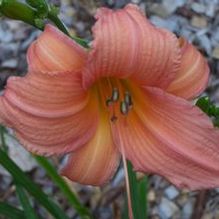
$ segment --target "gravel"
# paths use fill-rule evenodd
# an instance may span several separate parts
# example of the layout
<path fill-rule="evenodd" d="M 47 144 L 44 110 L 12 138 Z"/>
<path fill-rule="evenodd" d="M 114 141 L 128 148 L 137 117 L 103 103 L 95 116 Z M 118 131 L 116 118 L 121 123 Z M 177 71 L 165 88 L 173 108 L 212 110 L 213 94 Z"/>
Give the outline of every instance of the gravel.
<path fill-rule="evenodd" d="M 219 103 L 218 75 L 219 67 L 219 0 L 198 0 L 194 1 L 190 0 L 150 0 L 146 1 L 142 0 L 132 0 L 132 2 L 137 3 L 147 14 L 155 25 L 161 27 L 169 29 L 179 35 L 183 36 L 196 45 L 209 61 L 212 72 L 211 80 L 208 91 L 212 99 Z M 26 53 L 27 49 L 33 40 L 39 35 L 40 31 L 33 28 L 20 22 L 5 19 L 1 19 L 0 24 L 0 90 L 5 86 L 7 78 L 12 75 L 22 75 L 26 73 L 27 66 L 26 59 Z M 199 219 L 201 218 L 192 218 L 192 213 L 197 210 L 194 208 L 199 192 L 195 193 L 188 192 L 187 190 L 179 190 L 162 178 L 158 176 L 149 176 L 149 191 L 148 195 L 149 213 L 151 219 Z M 93 16 L 97 7 L 103 5 L 113 8 L 119 8 L 130 2 L 130 0 L 102 0 L 92 1 L 83 0 L 79 1 L 73 0 L 64 0 L 55 2 L 61 5 L 61 18 L 69 27 L 71 31 L 81 37 L 91 40 L 91 28 L 94 23 Z M 72 186 L 78 193 L 82 201 L 93 207 L 97 217 L 103 219 L 113 218 L 113 210 L 118 204 L 121 209 L 124 199 L 123 195 L 124 173 L 121 168 L 112 183 L 98 190 L 91 187 L 87 187 L 72 183 Z M 37 166 L 36 164 L 24 150 L 14 142 L 10 149 L 12 157 L 17 157 L 20 161 L 19 165 L 24 168 L 33 179 L 45 188 L 47 192 L 59 198 L 63 196 L 56 190 L 46 176 L 44 171 Z M 204 207 L 201 219 L 219 219 L 219 209 L 218 189 L 212 190 L 204 202 Z M 0 168 L 0 199 L 9 200 L 14 203 L 16 202 L 10 177 Z M 119 194 L 110 202 L 105 194 L 110 194 L 115 190 Z M 73 217 L 75 213 L 72 209 L 66 207 L 69 215 Z M 6 195 L 6 191 L 10 191 Z"/>

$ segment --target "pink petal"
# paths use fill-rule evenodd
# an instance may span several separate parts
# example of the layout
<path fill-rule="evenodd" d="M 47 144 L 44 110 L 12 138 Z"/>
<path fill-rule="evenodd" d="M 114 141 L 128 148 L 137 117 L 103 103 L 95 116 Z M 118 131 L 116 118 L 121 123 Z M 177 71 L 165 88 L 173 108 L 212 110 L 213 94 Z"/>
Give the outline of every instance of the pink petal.
<path fill-rule="evenodd" d="M 125 78 L 130 76 L 141 84 L 162 87 L 167 87 L 174 78 L 179 68 L 180 54 L 179 44 L 176 37 L 171 33 L 165 30 L 152 26 L 146 18 L 136 6 L 130 4 L 121 10 L 114 11 L 104 8 L 100 9 L 96 15 L 97 21 L 93 29 L 94 36 L 93 47 L 89 55 L 87 67 L 83 75 L 85 87 L 89 87 L 94 81 L 101 77 L 105 77 L 114 76 L 118 78 Z"/>
<path fill-rule="evenodd" d="M 136 169 L 143 172 L 160 174 L 165 177 L 178 187 L 186 187 L 192 189 L 199 189 L 215 187 L 219 187 L 219 133 L 218 129 L 214 129 L 209 118 L 205 115 L 196 107 L 182 99 L 169 94 L 159 89 L 147 87 L 142 95 L 140 99 L 135 100 L 133 111 L 128 115 L 126 120 L 116 123 L 113 129 L 113 134 L 116 144 L 124 147 L 126 156 L 133 164 Z"/>
<path fill-rule="evenodd" d="M 209 68 L 207 62 L 198 50 L 184 39 L 182 38 L 180 39 L 182 46 L 182 58 L 180 70 L 178 72 L 175 79 L 173 81 L 169 86 L 168 89 L 169 92 L 175 95 L 182 97 L 186 99 L 191 99 L 199 95 L 206 87 L 208 82 L 209 74 Z"/>
<path fill-rule="evenodd" d="M 49 72 L 77 70 L 81 70 L 87 57 L 87 53 L 84 48 L 83 48 L 60 31 L 51 25 L 47 25 L 44 31 L 34 43 L 29 47 L 27 56 L 29 67 L 29 71 L 44 71 Z"/>
<path fill-rule="evenodd" d="M 115 172 L 119 162 L 119 155 L 117 150 L 113 143 L 108 119 L 107 115 L 102 115 L 96 133 L 92 139 L 85 145 L 80 149 L 72 153 L 69 159 L 67 164 L 62 171 L 62 174 L 67 177 L 72 181 L 76 181 L 82 184 L 93 185 L 97 186 L 105 184 L 113 175 Z"/>
<path fill-rule="evenodd" d="M 0 117 L 3 123 L 13 128 L 20 140 L 31 152 L 43 154 L 52 154 L 63 153 L 71 151 L 86 143 L 91 137 L 94 134 L 97 123 L 97 104 L 94 99 L 91 103 L 90 97 L 81 87 L 81 82 L 80 75 L 68 72 L 51 75 L 33 72 L 35 73 L 28 73 L 24 78 L 14 77 L 9 78 L 4 95 L 0 97 Z"/>

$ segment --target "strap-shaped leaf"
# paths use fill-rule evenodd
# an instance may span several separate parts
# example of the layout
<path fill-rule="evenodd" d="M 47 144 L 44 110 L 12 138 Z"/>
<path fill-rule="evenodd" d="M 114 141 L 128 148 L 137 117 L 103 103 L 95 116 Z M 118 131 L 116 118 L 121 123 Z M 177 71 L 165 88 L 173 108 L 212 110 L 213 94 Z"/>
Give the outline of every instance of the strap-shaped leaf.
<path fill-rule="evenodd" d="M 33 208 L 30 203 L 27 195 L 24 189 L 18 184 L 16 185 L 16 189 L 17 197 L 18 197 L 22 207 L 24 211 L 25 217 L 28 219 L 39 219 L 39 218 Z"/>
<path fill-rule="evenodd" d="M 25 188 L 28 193 L 32 195 L 42 206 L 44 206 L 53 217 L 57 219 L 69 219 L 69 218 L 61 208 L 54 202 L 42 191 L 38 185 L 31 181 L 31 179 L 14 163 L 2 149 L 0 149 L 0 164 L 11 174 L 15 181 Z"/>
<path fill-rule="evenodd" d="M 25 219 L 25 215 L 24 212 L 16 208 L 11 205 L 8 204 L 4 202 L 0 202 L 0 216 L 3 216 L 7 218 L 14 219 Z"/>
<path fill-rule="evenodd" d="M 132 207 L 134 219 L 145 218 L 147 218 L 147 199 L 146 201 L 147 193 L 147 176 L 146 176 L 141 179 L 137 179 L 136 171 L 135 173 L 133 170 L 132 164 L 128 161 L 127 160 L 128 174 L 130 186 L 131 199 L 132 203 Z M 122 218 L 125 219 L 129 219 L 127 214 L 128 210 L 127 204 L 127 200 L 126 200 Z"/>

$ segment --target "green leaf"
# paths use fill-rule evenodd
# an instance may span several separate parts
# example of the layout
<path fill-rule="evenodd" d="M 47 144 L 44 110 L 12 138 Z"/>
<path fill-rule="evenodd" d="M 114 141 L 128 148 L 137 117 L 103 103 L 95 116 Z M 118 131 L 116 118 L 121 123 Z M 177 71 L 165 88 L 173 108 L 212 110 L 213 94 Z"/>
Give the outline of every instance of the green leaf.
<path fill-rule="evenodd" d="M 17 196 L 19 199 L 22 207 L 24 211 L 25 217 L 28 219 L 39 219 L 39 218 L 36 214 L 29 201 L 26 193 L 24 189 L 18 184 L 16 186 L 16 190 Z"/>
<path fill-rule="evenodd" d="M 39 156 L 35 156 L 35 158 L 40 165 L 44 168 L 53 181 L 60 189 L 66 197 L 71 205 L 74 207 L 77 212 L 81 217 L 82 218 L 92 218 L 91 214 L 88 209 L 83 206 L 80 202 L 77 197 L 72 191 L 62 177 L 58 174 L 56 169 L 54 167 L 46 158 Z"/>
<path fill-rule="evenodd" d="M 219 107 L 218 107 L 211 102 L 209 98 L 209 97 L 204 96 L 206 97 L 202 97 L 197 100 L 196 105 L 197 106 L 205 113 L 210 117 L 213 119 L 214 126 L 219 127 Z"/>
<path fill-rule="evenodd" d="M 36 18 L 34 21 L 35 25 L 38 29 L 43 29 L 45 25 L 44 22 L 44 20 L 40 18 Z"/>
<path fill-rule="evenodd" d="M 128 161 L 127 160 L 128 174 L 130 186 L 131 199 L 132 203 L 132 207 L 134 219 L 141 219 L 139 218 L 146 219 L 147 217 L 147 198 L 146 200 L 147 194 L 147 176 L 143 177 L 143 179 L 139 180 L 137 178 L 136 174 L 133 170 L 132 164 Z"/>
<path fill-rule="evenodd" d="M 138 188 L 139 204 L 139 208 L 141 208 L 140 213 L 140 218 L 146 219 L 147 217 L 147 197 L 148 181 L 147 176 L 145 176 L 140 180 L 139 180 L 138 184 Z"/>
<path fill-rule="evenodd" d="M 25 216 L 24 212 L 4 202 L 0 202 L 0 217 L 1 215 L 11 219 L 25 219 Z"/>
<path fill-rule="evenodd" d="M 4 136 L 5 132 L 5 127 L 1 125 L 0 126 L 0 135 L 1 145 L 4 151 L 7 152 L 8 152 L 8 148 L 6 144 Z"/>
<path fill-rule="evenodd" d="M 48 14 L 49 10 L 49 6 L 45 0 L 26 0 L 27 4 L 28 4 L 35 9 L 36 9 L 36 14 L 38 18 L 46 18 Z"/>
<path fill-rule="evenodd" d="M 204 112 L 210 116 L 212 115 L 209 115 L 210 105 L 210 101 L 208 97 L 204 96 L 204 97 L 199 98 L 196 103 L 196 107 L 197 106 Z"/>
<path fill-rule="evenodd" d="M 54 202 L 42 191 L 38 185 L 31 181 L 31 180 L 8 156 L 1 148 L 0 151 L 0 164 L 11 174 L 15 181 L 25 188 L 28 192 L 30 194 L 42 205 L 47 209 L 50 214 L 54 216 L 54 218 L 59 219 L 69 219 L 69 218 L 61 208 Z"/>

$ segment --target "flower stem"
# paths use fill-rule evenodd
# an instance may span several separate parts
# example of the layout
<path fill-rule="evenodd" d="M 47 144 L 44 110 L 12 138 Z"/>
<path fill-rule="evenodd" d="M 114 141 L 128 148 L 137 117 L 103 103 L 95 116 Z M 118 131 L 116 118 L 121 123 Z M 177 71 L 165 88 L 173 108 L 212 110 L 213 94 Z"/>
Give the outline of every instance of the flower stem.
<path fill-rule="evenodd" d="M 86 48 L 89 48 L 88 43 L 87 41 L 75 36 L 72 36 L 69 32 L 66 26 L 61 20 L 58 16 L 58 15 L 55 14 L 50 11 L 48 14 L 48 19 L 54 23 L 57 27 L 60 30 L 75 41 L 82 46 Z"/>

